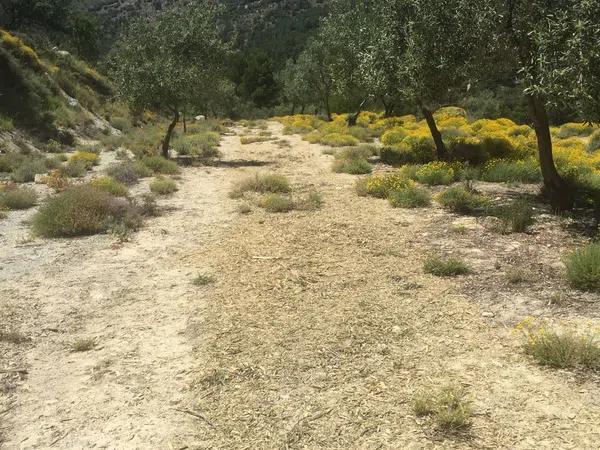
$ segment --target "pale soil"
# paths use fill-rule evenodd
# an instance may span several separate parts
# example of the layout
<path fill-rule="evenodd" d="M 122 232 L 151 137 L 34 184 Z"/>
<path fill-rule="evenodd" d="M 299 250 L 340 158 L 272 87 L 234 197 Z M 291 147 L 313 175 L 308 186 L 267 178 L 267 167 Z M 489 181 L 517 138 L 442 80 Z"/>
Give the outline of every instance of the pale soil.
<path fill-rule="evenodd" d="M 237 135 L 223 139 L 224 164 L 212 168 L 184 168 L 179 192 L 160 203 L 173 207 L 121 245 L 111 236 L 52 241 L 27 239 L 26 227 L 19 223 L 33 212 L 14 214 L 0 224 L 0 300 L 2 329 L 14 329 L 32 338 L 23 344 L 0 343 L 0 368 L 25 368 L 28 374 L 0 374 L 0 430 L 5 440 L 1 448 L 188 448 L 192 449 L 381 448 L 597 448 L 600 441 L 600 390 L 595 377 L 537 367 L 522 351 L 520 337 L 511 331 L 517 321 L 529 314 L 596 322 L 589 306 L 598 296 L 567 292 L 575 301 L 558 309 L 543 300 L 552 293 L 566 290 L 560 266 L 561 254 L 577 242 L 557 224 L 536 226 L 534 235 L 502 236 L 488 232 L 479 222 L 453 216 L 436 207 L 416 211 L 393 209 L 383 200 L 357 197 L 352 188 L 356 177 L 330 173 L 331 157 L 294 136 L 287 136 L 291 149 L 264 142 L 241 147 Z M 241 216 L 236 208 L 245 201 L 226 196 L 234 183 L 245 176 L 267 170 L 288 176 L 298 197 L 317 189 L 325 198 L 322 210 L 269 214 L 254 206 L 251 214 Z M 469 435 L 446 437 L 433 431 L 431 422 L 414 417 L 410 404 L 415 392 L 448 383 L 465 387 L 475 404 L 473 426 Z M 423 274 L 422 261 L 431 251 L 460 254 L 475 268 L 475 274 L 458 279 L 442 279 Z M 532 281 L 516 288 L 503 282 L 505 269 L 524 266 L 533 272 Z M 80 338 L 96 338 L 95 350 L 73 354 L 69 344 Z M 199 273 L 215 276 L 215 284 L 195 287 L 191 281 Z M 453 222 L 466 222 L 468 231 L 460 237 L 447 231 Z M 280 135 L 281 125 L 270 123 L 270 129 Z"/>

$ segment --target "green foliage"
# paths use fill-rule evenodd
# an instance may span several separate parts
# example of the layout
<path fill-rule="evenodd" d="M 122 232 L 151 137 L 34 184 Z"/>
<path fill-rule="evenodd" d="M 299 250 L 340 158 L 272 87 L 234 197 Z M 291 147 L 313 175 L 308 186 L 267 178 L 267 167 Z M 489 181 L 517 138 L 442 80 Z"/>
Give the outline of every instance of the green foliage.
<path fill-rule="evenodd" d="M 413 399 L 413 411 L 418 416 L 431 416 L 439 430 L 450 433 L 463 431 L 471 426 L 472 407 L 471 402 L 467 399 L 464 390 L 452 386 L 444 386 L 437 392 L 425 392 L 418 395 Z"/>
<path fill-rule="evenodd" d="M 333 147 L 354 146 L 358 144 L 359 140 L 355 137 L 351 135 L 347 135 L 339 133 L 331 133 L 323 136 L 319 138 L 319 143 Z"/>
<path fill-rule="evenodd" d="M 37 194 L 33 189 L 25 187 L 20 188 L 16 187 L 7 187 L 3 189 L 0 188 L 0 209 L 5 208 L 15 210 L 27 209 L 35 205 L 37 201 Z"/>
<path fill-rule="evenodd" d="M 177 151 L 178 155 L 188 155 L 203 158 L 217 157 L 219 154 L 218 148 L 220 140 L 220 136 L 217 132 L 207 131 L 196 134 L 188 135 L 181 135 L 176 138 L 173 143 L 173 147 Z"/>
<path fill-rule="evenodd" d="M 489 182 L 510 182 L 533 183 L 537 183 L 542 181 L 542 177 L 538 162 L 534 159 L 530 158 L 525 160 L 518 161 L 494 160 L 487 163 L 484 167 L 482 174 L 482 179 Z"/>
<path fill-rule="evenodd" d="M 171 175 L 180 173 L 180 168 L 175 162 L 168 160 L 163 157 L 159 156 L 148 156 L 141 159 L 142 164 L 149 168 L 153 173 L 162 174 L 167 174 Z"/>
<path fill-rule="evenodd" d="M 141 178 L 152 176 L 154 172 L 140 161 L 133 161 L 127 160 L 121 163 L 116 163 L 109 166 L 106 171 L 107 175 L 111 177 L 117 181 L 126 185 L 131 185 L 137 183 L 140 177 Z"/>
<path fill-rule="evenodd" d="M 247 178 L 238 183 L 230 195 L 235 198 L 242 196 L 244 192 L 271 193 L 289 193 L 291 189 L 289 182 L 284 176 L 273 174 L 265 174 L 261 175 L 257 174 L 255 176 Z"/>
<path fill-rule="evenodd" d="M 161 195 L 168 195 L 173 193 L 177 191 L 178 189 L 177 185 L 175 181 L 167 177 L 159 176 L 154 179 L 149 185 L 151 192 Z"/>
<path fill-rule="evenodd" d="M 596 130 L 590 137 L 587 148 L 588 152 L 592 153 L 597 151 L 600 150 L 600 130 Z"/>
<path fill-rule="evenodd" d="M 425 272 L 436 276 L 445 277 L 451 277 L 470 273 L 470 269 L 463 260 L 451 257 L 446 259 L 444 259 L 438 256 L 430 256 L 424 262 L 423 267 Z"/>
<path fill-rule="evenodd" d="M 582 333 L 569 329 L 551 329 L 546 323 L 528 320 L 523 321 L 516 328 L 524 333 L 525 341 L 524 346 L 526 352 L 530 355 L 541 365 L 562 369 L 579 369 L 600 370 L 600 351 L 599 336 L 595 333 Z"/>
<path fill-rule="evenodd" d="M 482 211 L 489 203 L 487 198 L 479 194 L 469 187 L 463 184 L 448 188 L 437 196 L 437 201 L 448 209 L 454 212 L 464 214 L 468 214 Z"/>
<path fill-rule="evenodd" d="M 429 206 L 431 202 L 431 194 L 426 190 L 414 185 L 408 185 L 410 186 L 397 190 L 391 192 L 388 197 L 391 206 L 399 208 L 416 208 Z"/>
<path fill-rule="evenodd" d="M 261 108 L 273 106 L 277 99 L 279 87 L 275 79 L 273 62 L 269 56 L 263 51 L 259 49 L 252 49 L 243 52 L 233 58 L 231 74 L 231 79 L 236 85 L 242 99 L 251 102 L 257 107 Z"/>
<path fill-rule="evenodd" d="M 345 173 L 355 175 L 363 174 L 367 174 L 372 172 L 372 166 L 366 160 L 362 159 L 342 159 L 333 161 L 332 170 L 337 173 Z"/>
<path fill-rule="evenodd" d="M 115 46 L 110 59 L 110 66 L 120 99 L 125 101 L 135 110 L 148 109 L 167 113 L 177 120 L 179 111 L 191 103 L 206 103 L 214 100 L 211 96 L 220 96 L 224 79 L 223 61 L 228 52 L 227 46 L 223 43 L 217 25 L 218 6 L 212 2 L 201 1 L 188 5 L 175 5 L 166 9 L 152 21 L 143 17 L 133 23 Z"/>
<path fill-rule="evenodd" d="M 86 162 L 80 159 L 70 160 L 61 168 L 61 174 L 68 177 L 77 178 L 81 178 L 86 176 L 88 170 Z"/>
<path fill-rule="evenodd" d="M 516 200 L 508 204 L 497 207 L 493 210 L 492 214 L 499 218 L 501 222 L 501 232 L 525 232 L 529 227 L 535 223 L 533 207 L 529 201 L 525 200 Z"/>
<path fill-rule="evenodd" d="M 453 168 L 449 164 L 441 162 L 433 162 L 419 167 L 415 172 L 414 177 L 420 183 L 431 185 L 446 185 L 450 184 L 454 181 L 455 173 Z"/>
<path fill-rule="evenodd" d="M 14 131 L 14 124 L 12 120 L 13 119 L 0 115 L 0 132 Z"/>
<path fill-rule="evenodd" d="M 11 179 L 16 182 L 20 183 L 31 182 L 35 180 L 35 175 L 39 174 L 43 174 L 47 173 L 48 169 L 44 159 L 38 158 L 24 158 L 13 170 L 11 174 Z"/>
<path fill-rule="evenodd" d="M 126 185 L 118 181 L 111 177 L 107 176 L 103 176 L 95 179 L 90 184 L 100 190 L 107 192 L 117 197 L 126 197 L 128 194 L 128 189 Z"/>
<path fill-rule="evenodd" d="M 41 207 L 32 220 L 32 228 L 35 234 L 46 237 L 69 237 L 95 234 L 105 232 L 115 225 L 121 225 L 129 229 L 137 229 L 141 223 L 139 212 L 131 203 L 114 197 L 108 193 L 89 185 L 81 185 L 69 188 L 56 196 L 51 198 Z"/>
<path fill-rule="evenodd" d="M 276 213 L 282 213 L 291 211 L 295 208 L 295 204 L 293 200 L 286 196 L 274 193 L 265 195 L 260 201 L 260 206 L 269 212 Z"/>
<path fill-rule="evenodd" d="M 589 291 L 600 292 L 600 243 L 593 243 L 575 251 L 566 258 L 565 262 L 567 269 L 567 276 L 571 285 L 578 289 Z"/>

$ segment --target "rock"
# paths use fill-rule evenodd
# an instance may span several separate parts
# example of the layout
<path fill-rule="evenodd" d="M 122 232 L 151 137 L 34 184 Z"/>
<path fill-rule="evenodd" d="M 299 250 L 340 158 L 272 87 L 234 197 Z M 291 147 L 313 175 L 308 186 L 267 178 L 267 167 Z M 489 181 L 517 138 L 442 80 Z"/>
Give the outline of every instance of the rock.
<path fill-rule="evenodd" d="M 490 318 L 495 316 L 494 312 L 486 311 L 482 313 L 482 316 L 485 317 Z"/>
<path fill-rule="evenodd" d="M 47 176 L 44 174 L 36 174 L 34 178 L 34 182 L 37 184 L 45 184 Z"/>
<path fill-rule="evenodd" d="M 207 118 L 203 115 L 197 115 L 199 116 L 195 116 L 194 119 L 196 121 L 205 121 L 206 119 Z"/>

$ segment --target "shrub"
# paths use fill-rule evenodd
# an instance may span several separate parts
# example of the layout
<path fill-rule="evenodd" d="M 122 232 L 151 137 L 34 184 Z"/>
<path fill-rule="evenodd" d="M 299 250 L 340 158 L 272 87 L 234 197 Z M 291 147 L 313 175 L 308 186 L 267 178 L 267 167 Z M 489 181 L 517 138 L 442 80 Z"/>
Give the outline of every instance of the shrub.
<path fill-rule="evenodd" d="M 160 215 L 160 211 L 157 204 L 156 198 L 153 194 L 148 193 L 141 195 L 141 202 L 138 202 L 140 212 L 143 216 L 152 217 L 156 217 Z"/>
<path fill-rule="evenodd" d="M 33 189 L 29 188 L 7 187 L 0 191 L 0 209 L 5 208 L 15 210 L 27 209 L 35 205 L 37 201 L 37 194 Z"/>
<path fill-rule="evenodd" d="M 600 292 L 600 243 L 592 243 L 571 253 L 566 259 L 567 276 L 570 283 L 575 288 L 588 291 Z"/>
<path fill-rule="evenodd" d="M 68 177 L 76 178 L 80 178 L 84 177 L 87 173 L 87 166 L 85 161 L 79 160 L 69 160 L 61 169 L 61 174 Z"/>
<path fill-rule="evenodd" d="M 557 135 L 557 137 L 563 139 L 577 136 L 578 137 L 586 137 L 594 132 L 594 128 L 590 126 L 583 123 L 566 123 L 559 128 Z"/>
<path fill-rule="evenodd" d="M 411 185 L 399 190 L 391 192 L 388 197 L 391 206 L 401 208 L 415 208 L 428 206 L 431 202 L 431 197 L 428 191 L 417 186 Z"/>
<path fill-rule="evenodd" d="M 122 183 L 129 185 L 134 184 L 141 178 L 152 176 L 153 171 L 140 161 L 134 161 L 126 160 L 125 162 L 113 164 L 107 168 L 106 172 L 109 176 Z"/>
<path fill-rule="evenodd" d="M 495 208 L 493 214 L 501 220 L 501 232 L 525 232 L 535 221 L 533 217 L 533 207 L 530 202 L 523 200 L 517 200 L 512 203 Z"/>
<path fill-rule="evenodd" d="M 542 181 L 542 175 L 537 160 L 531 158 L 526 160 L 516 161 L 495 160 L 487 163 L 484 168 L 482 174 L 482 180 L 490 182 L 510 182 L 533 183 L 537 183 Z"/>
<path fill-rule="evenodd" d="M 364 189 L 365 195 L 369 195 L 380 198 L 385 198 L 392 192 L 401 190 L 414 183 L 400 171 L 395 171 L 381 174 L 377 174 L 366 178 L 357 185 L 357 190 Z"/>
<path fill-rule="evenodd" d="M 311 191 L 306 197 L 296 202 L 295 208 L 301 210 L 316 210 L 321 208 L 323 204 L 323 200 L 322 196 L 319 192 L 315 191 Z"/>
<path fill-rule="evenodd" d="M 435 161 L 422 166 L 417 169 L 415 173 L 415 179 L 421 183 L 431 185 L 447 185 L 453 182 L 455 174 L 453 168 L 447 163 Z"/>
<path fill-rule="evenodd" d="M 591 153 L 595 152 L 600 149 L 600 130 L 596 130 L 590 137 L 587 147 L 587 151 Z"/>
<path fill-rule="evenodd" d="M 239 139 L 242 145 L 246 145 L 254 143 L 258 143 L 265 142 L 273 140 L 273 138 L 268 136 L 252 135 L 254 136 L 243 136 Z"/>
<path fill-rule="evenodd" d="M 239 197 L 245 192 L 251 191 L 261 193 L 287 193 L 291 191 L 290 185 L 287 179 L 283 176 L 275 174 L 268 174 L 260 175 L 258 174 L 254 176 L 247 178 L 238 183 L 231 194 L 234 197 Z"/>
<path fill-rule="evenodd" d="M 141 222 L 138 210 L 130 203 L 122 199 L 118 199 L 106 192 L 102 191 L 91 185 L 82 185 L 71 187 L 47 201 L 32 218 L 32 226 L 34 233 L 46 237 L 69 237 L 96 234 L 104 232 L 116 224 L 132 229 L 139 227 Z"/>
<path fill-rule="evenodd" d="M 597 334 L 583 334 L 567 329 L 551 330 L 546 323 L 530 319 L 526 319 L 517 326 L 517 330 L 523 333 L 525 340 L 524 346 L 526 352 L 534 358 L 538 364 L 562 369 L 569 368 L 579 368 L 595 370 L 600 370 L 600 347 Z"/>
<path fill-rule="evenodd" d="M 367 174 L 372 172 L 372 167 L 366 159 L 338 159 L 333 162 L 332 167 L 333 172 L 340 173 L 344 173 L 356 175 L 361 174 Z"/>
<path fill-rule="evenodd" d="M 141 161 L 143 164 L 155 173 L 162 174 L 176 174 L 180 173 L 179 166 L 174 162 L 164 158 L 160 156 L 151 156 L 147 157 L 143 157 Z"/>
<path fill-rule="evenodd" d="M 463 260 L 456 258 L 443 259 L 438 256 L 431 256 L 426 259 L 423 266 L 425 272 L 436 276 L 449 277 L 467 274 L 471 271 Z"/>
<path fill-rule="evenodd" d="M 357 145 L 360 141 L 355 137 L 351 135 L 336 133 L 330 133 L 321 137 L 319 140 L 320 144 L 328 145 L 332 147 L 353 146 Z"/>
<path fill-rule="evenodd" d="M 35 175 L 39 174 L 43 174 L 47 173 L 47 168 L 46 164 L 44 160 L 39 158 L 33 159 L 29 158 L 23 160 L 11 173 L 11 179 L 16 182 L 21 183 L 34 181 Z"/>
<path fill-rule="evenodd" d="M 263 197 L 260 202 L 260 206 L 269 212 L 276 213 L 288 212 L 294 209 L 295 207 L 293 200 L 288 197 L 278 194 L 268 194 Z"/>
<path fill-rule="evenodd" d="M 100 158 L 98 154 L 94 152 L 88 151 L 78 151 L 73 154 L 69 160 L 69 162 L 75 163 L 78 162 L 82 162 L 85 166 L 85 168 L 89 170 L 94 166 L 99 164 Z"/>
<path fill-rule="evenodd" d="M 213 132 L 205 132 L 196 134 L 180 136 L 174 140 L 173 146 L 179 155 L 188 155 L 205 158 L 215 157 L 219 155 L 218 147 L 220 141 L 220 137 L 219 133 Z"/>
<path fill-rule="evenodd" d="M 431 416 L 439 430 L 447 432 L 456 432 L 464 430 L 470 427 L 471 423 L 470 418 L 472 414 L 472 407 L 463 390 L 452 386 L 445 386 L 438 392 L 432 392 L 422 393 L 416 396 L 413 401 L 413 411 L 418 416 Z"/>
<path fill-rule="evenodd" d="M 110 193 L 112 195 L 119 197 L 126 197 L 128 194 L 128 189 L 126 185 L 117 181 L 113 178 L 108 176 L 102 176 L 104 177 L 97 178 L 92 181 L 91 184 L 100 190 Z"/>
<path fill-rule="evenodd" d="M 153 193 L 161 195 L 168 195 L 173 193 L 178 190 L 176 182 L 172 179 L 160 176 L 153 180 L 150 184 L 150 189 Z"/>
<path fill-rule="evenodd" d="M 407 164 L 414 164 L 429 161 L 421 161 L 418 155 L 406 144 L 398 144 L 391 147 L 383 147 L 380 152 L 380 159 L 383 163 L 395 166 Z"/>
<path fill-rule="evenodd" d="M 401 127 L 394 127 L 382 133 L 381 140 L 384 146 L 395 146 L 401 143 L 406 136 L 408 135 L 408 131 Z"/>
<path fill-rule="evenodd" d="M 12 119 L 0 115 L 0 132 L 14 131 L 14 125 Z"/>
<path fill-rule="evenodd" d="M 466 162 L 477 165 L 484 163 L 489 157 L 485 147 L 480 139 L 473 137 L 460 137 L 451 140 L 448 145 L 449 154 L 452 160 Z"/>
<path fill-rule="evenodd" d="M 486 197 L 479 194 L 472 189 L 465 185 L 458 185 L 447 189 L 437 196 L 437 201 L 445 207 L 453 212 L 466 214 L 469 213 L 473 213 L 484 208 L 489 203 Z"/>

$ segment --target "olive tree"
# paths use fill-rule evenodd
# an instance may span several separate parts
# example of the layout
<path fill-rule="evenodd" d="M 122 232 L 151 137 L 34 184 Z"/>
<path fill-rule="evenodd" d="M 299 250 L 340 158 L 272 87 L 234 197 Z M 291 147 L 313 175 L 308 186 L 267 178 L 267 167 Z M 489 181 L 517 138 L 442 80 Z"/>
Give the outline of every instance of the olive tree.
<path fill-rule="evenodd" d="M 215 24 L 218 10 L 214 2 L 207 0 L 198 0 L 184 6 L 171 7 L 158 16 L 151 18 L 145 17 L 133 23 L 117 43 L 110 58 L 110 69 L 120 97 L 137 110 L 148 109 L 163 113 L 172 118 L 162 143 L 162 153 L 165 158 L 169 158 L 169 146 L 173 131 L 179 121 L 181 109 L 189 105 L 190 101 L 205 97 L 211 93 L 217 81 L 224 77 L 223 62 L 229 49 L 223 42 Z"/>
<path fill-rule="evenodd" d="M 405 46 L 398 70 L 401 75 L 405 97 L 415 102 L 418 106 L 426 121 L 434 141 L 439 159 L 447 159 L 447 150 L 432 112 L 436 107 L 455 102 L 478 78 L 477 62 L 485 50 L 487 38 L 484 33 L 492 17 L 492 11 L 487 0 L 458 0 L 450 2 L 446 0 L 396 0 L 395 5 L 395 15 L 390 23 L 399 35 L 396 41 Z"/>
<path fill-rule="evenodd" d="M 328 120 L 331 120 L 331 100 L 334 90 L 334 79 L 333 72 L 334 56 L 327 42 L 313 36 L 308 42 L 306 47 L 299 56 L 296 65 L 306 83 L 311 87 L 312 94 L 322 106 L 326 114 Z"/>
<path fill-rule="evenodd" d="M 514 73 L 521 85 L 528 104 L 530 117 L 536 133 L 540 165 L 546 194 L 553 205 L 560 209 L 569 209 L 574 202 L 568 185 L 558 172 L 554 163 L 553 148 L 548 111 L 548 107 L 567 106 L 576 110 L 584 120 L 591 122 L 600 121 L 600 0 L 498 0 L 496 5 L 501 26 L 497 27 L 495 40 L 506 44 L 512 51 L 503 53 L 513 55 L 512 65 Z"/>

